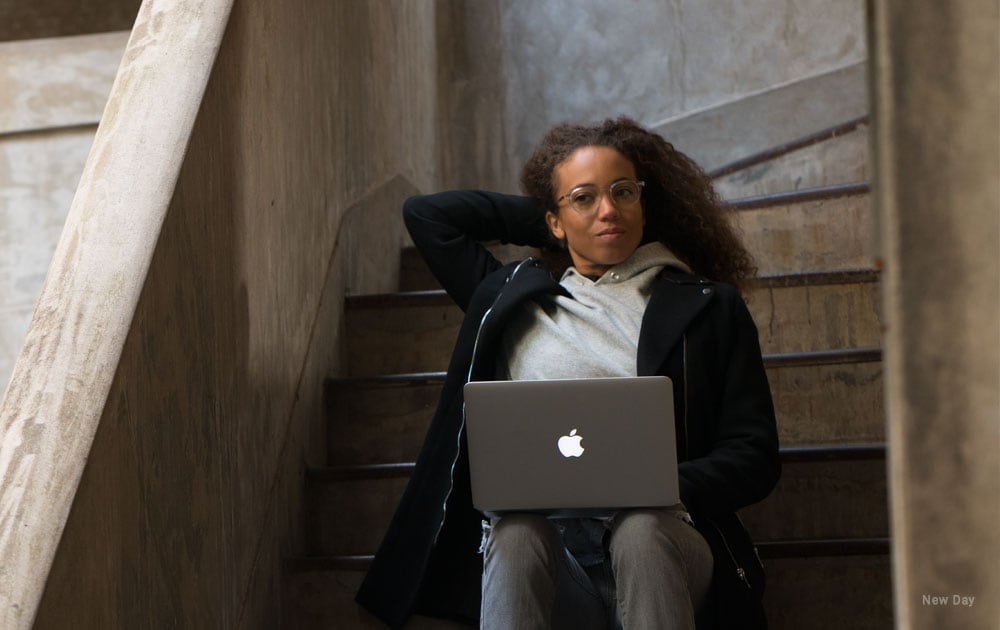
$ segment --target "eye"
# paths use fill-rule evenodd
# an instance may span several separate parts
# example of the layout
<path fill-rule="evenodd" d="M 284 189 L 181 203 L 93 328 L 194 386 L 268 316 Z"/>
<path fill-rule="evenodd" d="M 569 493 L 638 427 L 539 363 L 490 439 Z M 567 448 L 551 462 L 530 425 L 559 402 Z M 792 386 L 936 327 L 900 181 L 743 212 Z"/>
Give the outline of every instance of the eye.
<path fill-rule="evenodd" d="M 638 191 L 634 184 L 630 182 L 623 182 L 615 185 L 612 189 L 612 195 L 614 200 L 618 202 L 631 202 L 635 200 L 638 194 Z"/>
<path fill-rule="evenodd" d="M 577 189 L 571 195 L 571 200 L 575 205 L 583 207 L 588 207 L 593 204 L 596 198 L 596 193 L 588 189 Z"/>

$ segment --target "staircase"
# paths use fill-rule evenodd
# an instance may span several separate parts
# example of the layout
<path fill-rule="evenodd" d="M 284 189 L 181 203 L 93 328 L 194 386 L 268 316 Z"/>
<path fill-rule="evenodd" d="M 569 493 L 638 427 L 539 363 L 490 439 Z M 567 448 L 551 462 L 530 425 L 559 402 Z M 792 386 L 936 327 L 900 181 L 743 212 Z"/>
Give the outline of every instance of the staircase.
<path fill-rule="evenodd" d="M 777 410 L 784 473 L 778 487 L 767 500 L 744 510 L 741 516 L 756 540 L 769 577 L 765 601 L 772 629 L 889 628 L 892 622 L 878 308 L 878 273 L 871 268 L 871 212 L 867 179 L 867 121 L 861 118 L 733 164 L 713 174 L 759 264 L 761 275 L 751 285 L 749 304 L 757 324 Z M 327 381 L 325 392 L 329 422 L 329 468 L 307 471 L 307 556 L 286 561 L 284 617 L 286 628 L 379 628 L 383 625 L 353 603 L 353 596 L 409 476 L 439 392 L 462 314 L 437 287 L 414 250 L 403 251 L 399 294 L 352 296 L 346 300 L 347 377 Z M 409 628 L 459 628 L 453 623 L 414 617 Z M 497 247 L 498 256 L 515 259 L 525 252 Z"/>

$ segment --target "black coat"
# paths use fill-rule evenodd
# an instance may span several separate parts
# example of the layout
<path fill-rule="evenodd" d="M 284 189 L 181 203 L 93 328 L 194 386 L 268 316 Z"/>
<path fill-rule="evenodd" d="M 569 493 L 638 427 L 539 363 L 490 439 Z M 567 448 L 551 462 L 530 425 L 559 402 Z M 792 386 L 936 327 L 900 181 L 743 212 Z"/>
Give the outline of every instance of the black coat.
<path fill-rule="evenodd" d="M 537 259 L 502 265 L 478 242 L 492 240 L 538 247 L 546 241 L 547 230 L 542 214 L 529 198 L 474 191 L 456 191 L 408 199 L 403 215 L 414 242 L 439 281 L 465 313 L 440 398 L 411 479 L 357 597 L 357 601 L 395 628 L 413 612 L 471 620 L 478 619 L 481 593 L 480 514 L 472 507 L 464 432 L 462 387 L 467 380 L 491 380 L 502 328 L 520 304 L 542 294 L 567 293 Z M 736 510 L 763 499 L 773 488 L 780 474 L 774 412 L 755 327 L 740 295 L 733 287 L 666 267 L 657 279 L 642 322 L 638 346 L 637 375 L 668 375 L 673 381 L 681 498 L 716 556 L 713 583 L 718 598 L 729 598 L 730 584 L 738 598 L 744 582 L 761 588 L 762 572 L 749 539 L 735 515 Z M 738 610 L 733 601 L 707 607 L 721 611 Z M 754 627 L 740 611 L 736 627 Z"/>

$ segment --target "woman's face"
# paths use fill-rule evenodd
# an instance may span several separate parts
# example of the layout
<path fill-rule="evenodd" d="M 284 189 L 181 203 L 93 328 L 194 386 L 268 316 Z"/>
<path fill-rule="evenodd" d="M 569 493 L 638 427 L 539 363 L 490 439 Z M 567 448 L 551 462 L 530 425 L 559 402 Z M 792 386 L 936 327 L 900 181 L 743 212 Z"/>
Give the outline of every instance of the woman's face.
<path fill-rule="evenodd" d="M 559 207 L 557 213 L 547 212 L 546 219 L 551 232 L 557 239 L 565 241 L 575 267 L 582 274 L 601 275 L 609 268 L 624 261 L 636 250 L 642 238 L 644 219 L 642 203 L 612 203 L 609 187 L 621 181 L 636 181 L 635 166 L 623 155 L 613 148 L 602 146 L 586 146 L 575 150 L 567 159 L 556 166 L 553 172 L 553 180 Z M 592 188 L 599 197 L 596 208 L 588 214 L 579 213 L 573 206 L 570 199 L 562 197 L 581 187 Z"/>

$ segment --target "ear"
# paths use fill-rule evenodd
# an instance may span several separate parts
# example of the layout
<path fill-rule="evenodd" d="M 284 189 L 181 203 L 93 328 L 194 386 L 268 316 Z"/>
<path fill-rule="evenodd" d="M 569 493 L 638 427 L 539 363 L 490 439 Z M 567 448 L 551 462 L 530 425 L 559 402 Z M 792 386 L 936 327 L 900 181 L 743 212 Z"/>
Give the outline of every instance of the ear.
<path fill-rule="evenodd" d="M 548 211 L 545 216 L 546 222 L 554 238 L 559 241 L 563 241 L 565 238 L 565 233 L 561 226 L 560 220 L 557 214 L 550 211 Z"/>

